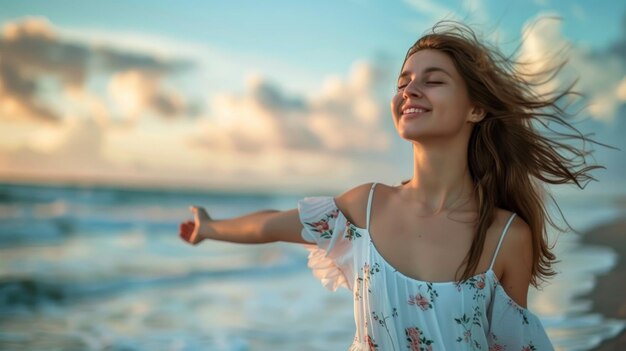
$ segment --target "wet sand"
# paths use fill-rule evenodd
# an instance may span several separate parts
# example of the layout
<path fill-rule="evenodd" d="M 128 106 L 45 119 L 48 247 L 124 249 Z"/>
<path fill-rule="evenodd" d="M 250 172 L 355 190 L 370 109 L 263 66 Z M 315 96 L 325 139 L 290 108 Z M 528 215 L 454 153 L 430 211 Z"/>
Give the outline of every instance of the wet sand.
<path fill-rule="evenodd" d="M 614 221 L 597 226 L 585 234 L 582 241 L 587 244 L 611 247 L 617 253 L 619 257 L 618 261 L 611 271 L 598 277 L 596 286 L 589 294 L 582 297 L 589 299 L 593 302 L 593 310 L 603 315 L 608 318 L 626 320 L 626 216 Z M 626 330 L 624 330 L 614 338 L 605 341 L 593 350 L 595 351 L 626 350 Z"/>

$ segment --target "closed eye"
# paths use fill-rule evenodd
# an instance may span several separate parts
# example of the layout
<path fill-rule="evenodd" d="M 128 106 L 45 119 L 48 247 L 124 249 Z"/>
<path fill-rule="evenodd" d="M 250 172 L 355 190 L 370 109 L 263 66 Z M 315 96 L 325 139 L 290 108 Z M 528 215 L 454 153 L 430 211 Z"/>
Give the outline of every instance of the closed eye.
<path fill-rule="evenodd" d="M 443 84 L 443 82 L 441 81 L 428 81 L 425 83 L 430 84 L 436 84 L 434 85 L 439 84 Z"/>

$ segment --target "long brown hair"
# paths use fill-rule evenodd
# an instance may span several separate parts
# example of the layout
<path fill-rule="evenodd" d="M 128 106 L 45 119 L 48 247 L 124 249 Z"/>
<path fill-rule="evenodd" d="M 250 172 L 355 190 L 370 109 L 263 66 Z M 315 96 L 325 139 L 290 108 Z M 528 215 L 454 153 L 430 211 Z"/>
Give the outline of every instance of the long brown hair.
<path fill-rule="evenodd" d="M 469 26 L 453 21 L 445 20 L 438 23 L 408 50 L 405 60 L 418 50 L 433 49 L 445 53 L 451 58 L 467 86 L 470 100 L 486 110 L 486 115 L 481 121 L 475 124 L 469 140 L 468 157 L 469 170 L 474 184 L 474 192 L 478 201 L 479 213 L 475 238 L 464 261 L 465 268 L 459 280 L 464 281 L 474 274 L 483 250 L 487 230 L 494 218 L 496 206 L 514 212 L 528 224 L 532 233 L 533 259 L 531 284 L 536 287 L 543 281 L 556 274 L 552 268 L 556 258 L 548 242 L 546 222 L 561 231 L 566 232 L 554 223 L 545 207 L 546 195 L 555 200 L 544 187 L 544 183 L 557 184 L 574 183 L 583 190 L 582 181 L 597 180 L 587 173 L 594 169 L 607 167 L 586 164 L 585 157 L 589 152 L 558 141 L 564 139 L 577 139 L 611 147 L 589 139 L 564 119 L 576 115 L 570 111 L 572 97 L 584 97 L 573 89 L 575 82 L 564 89 L 539 94 L 537 88 L 551 81 L 567 62 L 562 60 L 540 72 L 524 73 L 524 63 L 512 58 L 521 45 L 509 56 L 504 55 L 496 47 L 481 41 Z M 575 135 L 558 132 L 548 126 L 552 121 L 573 131 Z M 536 130 L 534 123 L 538 123 L 556 134 L 544 136 Z M 561 152 L 566 151 L 574 155 L 570 159 Z M 568 228 L 575 231 L 565 219 Z"/>

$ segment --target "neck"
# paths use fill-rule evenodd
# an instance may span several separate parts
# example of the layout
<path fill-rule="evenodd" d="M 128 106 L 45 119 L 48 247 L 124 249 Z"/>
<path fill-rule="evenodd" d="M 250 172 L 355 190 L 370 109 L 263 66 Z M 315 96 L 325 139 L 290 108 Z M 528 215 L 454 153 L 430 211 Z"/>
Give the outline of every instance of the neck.
<path fill-rule="evenodd" d="M 463 148 L 452 149 L 448 146 L 439 147 L 430 145 L 426 147 L 422 144 L 413 143 L 414 155 L 414 174 L 410 182 L 404 185 L 403 196 L 416 205 L 418 212 L 422 214 L 433 215 L 455 208 L 473 205 L 473 183 L 469 171 L 467 160 L 467 146 Z"/>

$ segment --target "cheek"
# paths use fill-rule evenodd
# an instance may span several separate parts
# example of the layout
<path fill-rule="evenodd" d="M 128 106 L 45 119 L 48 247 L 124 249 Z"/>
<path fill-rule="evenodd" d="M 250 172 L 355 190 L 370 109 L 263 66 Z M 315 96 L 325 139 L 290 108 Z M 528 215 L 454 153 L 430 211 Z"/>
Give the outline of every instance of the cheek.
<path fill-rule="evenodd" d="M 403 101 L 403 99 L 400 93 L 397 93 L 391 100 L 390 108 L 391 106 L 391 111 L 394 117 L 397 117 L 399 110 Z"/>

